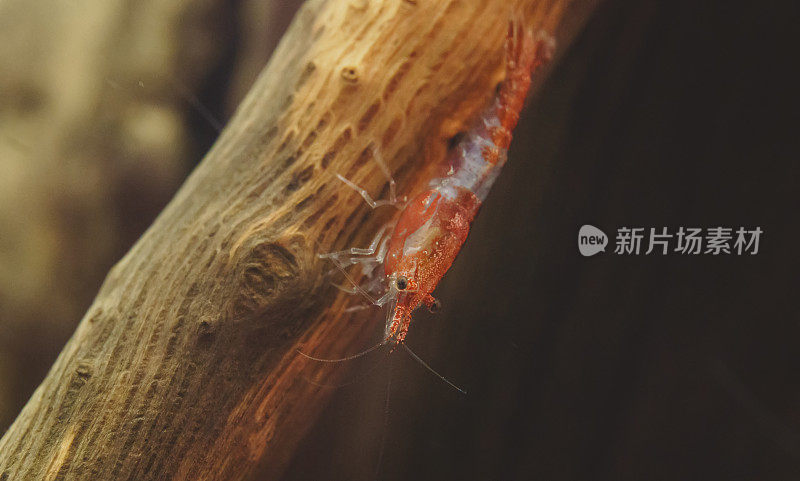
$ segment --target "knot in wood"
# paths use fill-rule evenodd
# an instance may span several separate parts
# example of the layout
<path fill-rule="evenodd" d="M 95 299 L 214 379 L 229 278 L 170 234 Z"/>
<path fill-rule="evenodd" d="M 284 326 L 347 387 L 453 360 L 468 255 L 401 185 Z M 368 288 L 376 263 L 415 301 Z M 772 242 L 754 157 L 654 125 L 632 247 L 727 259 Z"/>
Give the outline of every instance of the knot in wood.
<path fill-rule="evenodd" d="M 276 295 L 285 289 L 287 284 L 299 277 L 299 266 L 296 256 L 282 245 L 272 242 L 264 242 L 256 245 L 244 259 L 235 306 L 236 313 L 240 315 L 253 314 L 264 310 L 272 303 Z"/>

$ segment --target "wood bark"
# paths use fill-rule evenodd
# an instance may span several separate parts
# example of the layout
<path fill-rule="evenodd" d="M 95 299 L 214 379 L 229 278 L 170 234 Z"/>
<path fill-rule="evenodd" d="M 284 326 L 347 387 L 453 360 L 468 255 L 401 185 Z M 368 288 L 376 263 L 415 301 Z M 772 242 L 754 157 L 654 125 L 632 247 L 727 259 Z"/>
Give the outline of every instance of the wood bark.
<path fill-rule="evenodd" d="M 502 46 L 509 10 L 503 0 L 418 2 L 409 0 L 388 2 L 312 0 L 300 11 L 269 64 L 213 148 L 148 231 L 108 275 L 98 295 L 48 375 L 0 442 L 0 480 L 59 479 L 244 479 L 259 462 L 271 479 L 279 476 L 300 439 L 315 420 L 331 392 L 315 383 L 335 383 L 346 369 L 329 370 L 296 354 L 297 347 L 325 358 L 353 353 L 379 337 L 373 311 L 347 315 L 343 309 L 359 301 L 330 287 L 327 264 L 315 254 L 366 244 L 375 230 L 392 216 L 393 210 L 372 211 L 356 193 L 344 187 L 334 175 L 340 173 L 379 197 L 387 195 L 388 183 L 371 157 L 377 148 L 407 195 L 424 182 L 426 169 L 447 153 L 448 140 L 467 127 L 474 114 L 486 104 L 503 74 Z M 556 31 L 565 5 L 551 0 L 526 5 L 532 22 Z"/>
<path fill-rule="evenodd" d="M 173 196 L 190 169 L 207 151 L 217 134 L 199 110 L 191 110 L 192 104 L 205 103 L 214 112 L 205 87 L 218 71 L 233 72 L 227 64 L 232 43 L 225 27 L 236 13 L 230 1 L 163 0 L 136 2 L 97 0 L 58 3 L 50 0 L 7 0 L 0 2 L 0 332 L 0 435 L 5 431 L 49 369 L 90 304 L 110 267 L 129 249 Z M 237 59 L 253 57 L 249 52 L 238 52 Z"/>

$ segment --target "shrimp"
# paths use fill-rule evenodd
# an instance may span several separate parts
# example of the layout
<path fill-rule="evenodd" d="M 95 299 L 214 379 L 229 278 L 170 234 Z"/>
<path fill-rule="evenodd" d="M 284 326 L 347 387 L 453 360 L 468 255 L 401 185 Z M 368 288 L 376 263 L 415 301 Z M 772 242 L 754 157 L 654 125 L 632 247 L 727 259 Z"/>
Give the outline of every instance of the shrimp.
<path fill-rule="evenodd" d="M 354 286 L 353 292 L 358 291 L 376 305 L 389 304 L 383 341 L 363 352 L 340 360 L 347 360 L 370 352 L 383 345 L 402 346 L 418 361 L 450 385 L 463 392 L 429 367 L 404 344 L 415 310 L 423 305 L 434 311 L 440 303 L 431 295 L 453 263 L 467 237 L 473 220 L 506 161 L 508 148 L 531 82 L 531 72 L 551 59 L 555 43 L 551 36 L 542 30 L 535 34 L 532 29 L 524 27 L 519 17 L 510 21 L 506 43 L 506 77 L 493 101 L 445 159 L 440 170 L 444 175 L 430 179 L 426 189 L 405 203 L 390 234 L 384 236 L 385 227 L 373 240 L 370 247 L 319 255 L 332 260 Z M 389 287 L 381 299 L 375 299 L 357 285 L 343 267 L 358 263 L 367 266 L 383 262 L 385 280 Z M 340 176 L 341 180 L 360 194 L 372 208 L 385 204 L 397 205 L 393 182 L 383 161 L 375 156 L 382 170 L 390 179 L 392 201 L 373 201 L 365 191 Z M 317 360 L 334 362 L 339 361 L 311 358 Z M 363 254 L 370 257 L 353 257 Z"/>
<path fill-rule="evenodd" d="M 409 201 L 401 213 L 390 237 L 384 261 L 385 273 L 394 302 L 394 310 L 385 327 L 385 339 L 396 344 L 403 343 L 409 329 L 413 311 L 422 305 L 434 309 L 438 304 L 431 294 L 453 263 L 468 235 L 473 220 L 505 162 L 509 145 L 529 88 L 533 70 L 551 58 L 554 45 L 553 39 L 543 31 L 535 35 L 533 31 L 522 26 L 519 21 L 511 21 L 509 26 L 506 49 L 507 76 L 491 106 L 481 115 L 476 124 L 460 141 L 447 159 L 445 176 L 431 179 L 426 190 Z"/>

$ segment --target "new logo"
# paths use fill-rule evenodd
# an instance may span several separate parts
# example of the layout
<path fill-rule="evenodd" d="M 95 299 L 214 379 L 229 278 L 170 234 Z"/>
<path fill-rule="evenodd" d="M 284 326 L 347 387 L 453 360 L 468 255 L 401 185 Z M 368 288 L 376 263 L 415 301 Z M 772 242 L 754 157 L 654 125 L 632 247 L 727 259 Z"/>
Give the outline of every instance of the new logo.
<path fill-rule="evenodd" d="M 578 247 L 581 254 L 587 257 L 592 256 L 600 252 L 604 252 L 605 248 L 608 243 L 608 238 L 603 231 L 591 225 L 586 224 L 579 229 L 578 238 Z"/>

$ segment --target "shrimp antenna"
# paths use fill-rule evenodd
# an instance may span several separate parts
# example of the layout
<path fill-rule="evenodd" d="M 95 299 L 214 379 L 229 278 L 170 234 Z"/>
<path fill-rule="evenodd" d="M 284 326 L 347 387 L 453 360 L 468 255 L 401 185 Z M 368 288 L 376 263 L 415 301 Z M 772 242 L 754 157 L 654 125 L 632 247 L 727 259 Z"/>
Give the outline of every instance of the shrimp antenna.
<path fill-rule="evenodd" d="M 368 369 L 363 372 L 356 375 L 349 380 L 338 384 L 334 384 L 324 383 L 317 382 L 307 377 L 303 376 L 301 377 L 308 383 L 319 387 L 336 389 L 347 386 L 355 384 L 365 379 L 377 369 L 380 365 L 380 363 L 376 363 Z"/>
<path fill-rule="evenodd" d="M 391 388 L 391 384 L 393 372 L 393 367 L 392 358 L 389 361 L 389 370 L 387 378 L 386 395 L 384 410 L 384 421 L 381 436 L 381 445 L 375 472 L 375 480 L 377 481 L 379 476 L 385 449 L 386 439 L 386 433 L 388 429 L 389 419 L 389 405 Z"/>
<path fill-rule="evenodd" d="M 170 78 L 172 84 L 179 96 L 189 103 L 192 108 L 204 118 L 218 134 L 220 134 L 224 126 L 214 115 L 209 108 L 201 102 L 197 95 L 191 92 L 185 85 L 174 78 Z"/>
<path fill-rule="evenodd" d="M 400 343 L 407 352 L 417 361 L 428 370 L 440 379 L 449 385 L 456 390 L 465 395 L 468 393 L 457 386 L 453 383 L 437 372 L 418 356 L 407 346 L 405 342 Z"/>
<path fill-rule="evenodd" d="M 387 340 L 385 339 L 380 342 L 365 350 L 355 354 L 341 358 L 337 359 L 332 359 L 318 358 L 304 353 L 299 349 L 296 350 L 299 354 L 309 359 L 320 362 L 335 363 L 352 360 L 363 356 L 385 345 Z"/>

